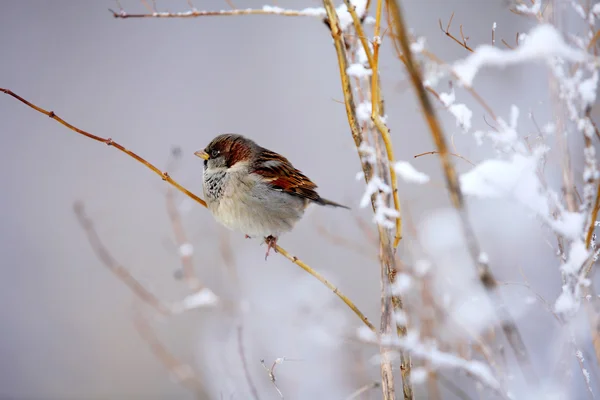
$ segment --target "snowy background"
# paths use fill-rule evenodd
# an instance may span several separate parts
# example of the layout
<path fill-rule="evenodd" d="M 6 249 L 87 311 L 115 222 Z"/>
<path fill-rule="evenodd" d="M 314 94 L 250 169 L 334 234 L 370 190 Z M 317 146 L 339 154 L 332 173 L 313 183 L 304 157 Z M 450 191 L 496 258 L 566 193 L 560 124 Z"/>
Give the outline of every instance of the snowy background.
<path fill-rule="evenodd" d="M 106 8 L 119 9 L 115 2 L 37 1 L 4 1 L 0 15 L 0 85 L 97 135 L 112 138 L 165 169 L 173 147 L 182 149 L 182 160 L 169 174 L 197 194 L 201 193 L 201 162 L 192 155 L 220 132 L 239 132 L 282 154 L 318 184 L 322 196 L 352 206 L 351 212 L 317 207 L 280 244 L 332 280 L 378 327 L 380 286 L 375 227 L 370 210 L 359 207 L 365 184 L 354 179 L 360 167 L 345 115 L 335 54 L 328 29 L 318 18 L 267 16 L 213 17 L 189 19 L 114 19 Z M 94 255 L 73 213 L 74 201 L 83 201 L 96 229 L 116 259 L 160 298 L 173 302 L 185 297 L 185 287 L 173 277 L 181 265 L 165 206 L 166 185 L 141 166 L 113 149 L 81 137 L 3 94 L 0 98 L 0 168 L 4 173 L 0 209 L 0 251 L 4 273 L 0 283 L 0 398 L 193 398 L 189 392 L 173 381 L 133 328 L 132 293 L 104 267 Z M 288 399 L 343 398 L 361 386 L 380 379 L 375 347 L 360 342 L 355 333 L 361 322 L 325 287 L 277 254 L 264 261 L 264 246 L 221 228 L 203 208 L 178 195 L 199 276 L 222 300 L 220 307 L 192 311 L 167 320 L 147 315 L 160 338 L 174 354 L 197 369 L 206 398 L 251 398 L 239 354 L 240 325 L 250 374 L 262 400 L 279 398 L 260 360 L 271 363 L 280 356 L 293 360 L 277 366 L 277 384 Z M 469 199 L 471 221 L 498 280 L 511 283 L 500 288 L 545 385 L 558 385 L 571 399 L 587 395 L 577 358 L 562 346 L 571 333 L 578 339 L 596 392 L 600 387 L 587 321 L 578 313 L 567 335 L 535 292 L 553 305 L 562 290 L 555 235 L 525 207 L 506 199 Z M 476 330 L 488 325 L 489 309 L 469 297 L 477 294 L 446 191 L 438 159 L 434 156 L 412 157 L 434 149 L 402 64 L 394 57 L 390 39 L 384 39 L 381 69 L 388 118 L 397 157 L 432 177 L 424 186 L 399 182 L 405 221 L 405 236 L 398 253 L 408 265 L 426 256 L 435 264 L 436 281 L 461 306 L 452 316 Z M 505 0 L 415 0 L 402 2 L 414 35 L 426 37 L 426 48 L 448 63 L 470 55 L 439 30 L 438 18 L 445 24 L 454 11 L 453 33 L 461 23 L 471 46 L 490 43 L 493 23 L 498 47 L 501 37 L 514 46 L 516 32 L 529 32 L 535 21 L 511 13 Z M 534 144 L 537 130 L 530 113 L 541 128 L 553 120 L 548 69 L 541 63 L 529 63 L 501 69 L 482 69 L 473 84 L 498 116 L 511 123 L 511 106 L 520 138 L 530 135 Z M 469 135 L 456 125 L 454 117 L 434 102 L 458 153 L 475 164 L 496 155 L 489 140 L 478 146 L 473 131 L 489 131 L 482 108 L 462 89 L 456 88 L 457 103 L 466 103 L 473 113 Z M 552 133 L 546 139 L 546 182 L 560 194 L 561 152 Z M 581 135 L 570 136 L 575 182 L 580 185 L 584 167 Z M 160 10 L 181 11 L 190 8 L 185 1 L 156 2 Z M 319 1 L 278 1 L 279 7 L 319 7 Z M 194 1 L 198 9 L 228 8 L 226 1 Z M 449 344 L 456 340 L 454 327 L 440 323 L 440 334 Z M 138 0 L 121 1 L 128 12 L 146 12 Z M 445 378 L 474 386 L 464 375 L 447 369 Z M 468 162 L 453 158 L 460 174 L 473 168 Z M 236 7 L 262 7 L 262 2 L 237 0 Z M 451 93 L 446 78 L 437 85 L 438 91 Z M 563 21 L 567 30 L 579 23 L 574 16 Z M 516 398 L 525 396 L 517 375 Z M 534 291 L 522 287 L 524 273 Z M 443 398 L 456 398 L 442 385 Z M 424 386 L 416 385 L 416 394 L 424 395 Z"/>

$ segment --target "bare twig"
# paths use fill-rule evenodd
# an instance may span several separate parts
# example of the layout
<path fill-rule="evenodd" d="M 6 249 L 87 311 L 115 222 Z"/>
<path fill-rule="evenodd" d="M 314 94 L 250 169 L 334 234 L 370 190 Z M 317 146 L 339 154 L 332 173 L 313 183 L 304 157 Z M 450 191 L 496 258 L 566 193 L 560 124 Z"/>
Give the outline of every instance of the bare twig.
<path fill-rule="evenodd" d="M 430 151 L 422 153 L 421 153 L 414 156 L 412 157 L 417 158 L 426 155 L 440 154 L 439 153 L 441 152 L 437 151 Z M 454 156 L 460 158 L 473 166 L 475 166 L 476 165 L 464 157 L 458 154 L 454 153 L 448 153 L 449 155 Z"/>
<path fill-rule="evenodd" d="M 240 323 L 237 328 L 238 351 L 244 372 L 245 377 L 248 385 L 251 391 L 252 395 L 255 400 L 259 400 L 258 392 L 252 380 L 249 372 L 248 367 L 247 361 L 244 348 L 243 337 L 243 327 Z"/>
<path fill-rule="evenodd" d="M 268 375 L 271 381 L 282 399 L 284 399 L 284 397 L 280 389 L 276 384 L 275 369 L 277 365 L 281 364 L 285 361 L 291 361 L 285 357 L 280 357 L 282 358 L 277 358 L 273 363 L 270 368 L 266 366 L 264 359 L 260 361 L 263 367 L 268 373 Z"/>
<path fill-rule="evenodd" d="M 382 385 L 378 382 L 374 382 L 365 385 L 358 389 L 348 396 L 345 400 L 353 400 L 357 398 L 361 395 L 373 389 L 379 388 Z"/>
<path fill-rule="evenodd" d="M 363 323 L 373 331 L 376 331 L 375 327 L 371 324 L 367 318 L 353 303 L 350 299 L 340 292 L 338 288 L 332 284 L 320 274 L 314 270 L 309 266 L 297 258 L 297 257 L 290 254 L 285 250 L 278 245 L 275 248 L 277 251 L 279 253 L 296 265 L 303 269 L 317 279 L 336 294 L 363 322 Z"/>
<path fill-rule="evenodd" d="M 471 52 L 475 51 L 467 45 L 467 39 L 469 38 L 465 38 L 462 31 L 462 25 L 460 25 L 460 32 L 462 40 L 462 41 L 457 38 L 452 34 L 449 32 L 452 22 L 455 13 L 453 11 L 445 30 L 442 26 L 442 20 L 438 19 L 439 26 L 441 30 L 446 36 L 450 38 L 457 43 L 462 47 Z"/>
<path fill-rule="evenodd" d="M 86 216 L 83 203 L 78 202 L 74 204 L 74 211 L 78 221 L 86 233 L 88 241 L 96 255 L 109 271 L 111 272 L 131 290 L 140 300 L 149 305 L 161 314 L 166 316 L 175 313 L 173 308 L 163 303 L 159 298 L 149 291 L 135 278 L 131 274 L 128 270 L 116 261 L 102 242 L 95 229 L 91 220 Z"/>
<path fill-rule="evenodd" d="M 205 207 L 206 207 L 206 203 L 193 193 L 186 189 L 173 179 L 169 175 L 167 172 L 163 172 L 155 166 L 147 161 L 143 158 L 114 141 L 110 138 L 104 138 L 91 134 L 72 125 L 61 118 L 52 111 L 48 111 L 30 102 L 8 89 L 0 88 L 0 91 L 18 100 L 33 109 L 53 119 L 69 129 L 95 141 L 103 143 L 120 151 L 139 162 L 173 186 L 177 189 Z"/>
<path fill-rule="evenodd" d="M 197 276 L 194 269 L 193 254 L 193 248 L 187 237 L 182 221 L 181 216 L 175 204 L 175 192 L 173 189 L 169 188 L 166 195 L 166 202 L 167 210 L 171 223 L 181 261 L 184 280 L 192 292 L 196 292 L 202 289 L 203 286 L 200 280 Z"/>
<path fill-rule="evenodd" d="M 194 392 L 199 399 L 205 398 L 206 394 L 202 389 L 202 384 L 197 375 L 194 371 L 191 366 L 181 361 L 174 356 L 158 338 L 154 330 L 142 315 L 140 310 L 135 310 L 133 319 L 134 325 L 139 335 L 147 344 L 152 352 L 156 357 L 166 368 L 177 382 L 180 383 L 191 391 Z"/>

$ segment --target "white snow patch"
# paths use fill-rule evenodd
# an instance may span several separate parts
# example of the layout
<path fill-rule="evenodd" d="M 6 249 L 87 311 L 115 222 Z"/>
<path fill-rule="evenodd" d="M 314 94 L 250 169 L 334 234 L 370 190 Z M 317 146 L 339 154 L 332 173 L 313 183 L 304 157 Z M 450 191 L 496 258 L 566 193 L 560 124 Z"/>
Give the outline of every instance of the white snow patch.
<path fill-rule="evenodd" d="M 483 66 L 489 66 L 504 67 L 528 61 L 541 60 L 550 61 L 555 57 L 561 57 L 569 61 L 580 62 L 584 61 L 589 56 L 583 51 L 570 47 L 563 39 L 560 33 L 553 27 L 547 24 L 542 24 L 533 28 L 522 43 L 516 49 L 510 50 L 504 50 L 488 45 L 484 45 L 477 48 L 470 56 L 465 59 L 455 63 L 453 69 L 455 73 L 464 85 L 471 86 L 476 75 Z"/>
<path fill-rule="evenodd" d="M 411 183 L 424 184 L 430 181 L 430 177 L 424 173 L 418 171 L 409 163 L 405 161 L 399 161 L 394 164 L 394 169 L 399 176 L 405 181 Z"/>
<path fill-rule="evenodd" d="M 188 296 L 182 301 L 182 305 L 185 310 L 190 310 L 203 307 L 215 305 L 218 301 L 218 297 L 208 288 L 204 288 L 199 291 L 193 294 Z"/>

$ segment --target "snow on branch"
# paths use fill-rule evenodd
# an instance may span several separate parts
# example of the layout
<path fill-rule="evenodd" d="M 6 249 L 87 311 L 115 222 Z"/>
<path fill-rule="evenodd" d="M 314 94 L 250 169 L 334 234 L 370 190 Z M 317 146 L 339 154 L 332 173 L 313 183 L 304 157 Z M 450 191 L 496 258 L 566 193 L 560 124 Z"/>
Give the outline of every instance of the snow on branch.
<path fill-rule="evenodd" d="M 522 43 L 515 50 L 504 50 L 488 45 L 481 46 L 465 59 L 454 64 L 453 70 L 463 84 L 471 86 L 476 75 L 482 67 L 487 66 L 504 67 L 530 61 L 541 60 L 550 61 L 555 57 L 560 57 L 567 61 L 582 62 L 591 59 L 585 51 L 574 48 L 566 44 L 560 33 L 553 26 L 544 24 L 533 28 Z"/>

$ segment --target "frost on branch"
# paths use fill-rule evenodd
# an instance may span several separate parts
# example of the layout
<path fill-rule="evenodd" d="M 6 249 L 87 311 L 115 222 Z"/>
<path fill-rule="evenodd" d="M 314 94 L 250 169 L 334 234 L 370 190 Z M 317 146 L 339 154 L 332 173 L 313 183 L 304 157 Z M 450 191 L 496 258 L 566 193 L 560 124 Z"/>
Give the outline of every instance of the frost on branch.
<path fill-rule="evenodd" d="M 390 219 L 397 218 L 399 215 L 395 209 L 387 207 L 383 195 L 391 193 L 391 188 L 386 184 L 377 176 L 373 176 L 367 185 L 359 206 L 363 208 L 369 205 L 371 201 L 371 197 L 375 194 L 375 209 L 374 222 L 375 222 L 389 229 L 393 229 L 395 227 L 394 222 Z"/>

